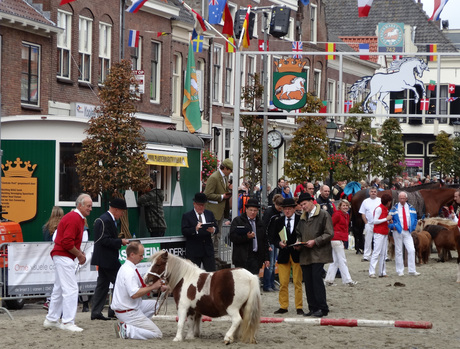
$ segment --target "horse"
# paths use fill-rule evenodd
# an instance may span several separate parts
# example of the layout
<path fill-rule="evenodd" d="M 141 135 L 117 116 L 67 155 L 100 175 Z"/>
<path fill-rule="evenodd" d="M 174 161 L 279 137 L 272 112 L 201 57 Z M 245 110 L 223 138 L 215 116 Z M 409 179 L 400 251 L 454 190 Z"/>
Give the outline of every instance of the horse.
<path fill-rule="evenodd" d="M 286 84 L 281 86 L 275 91 L 275 95 L 279 94 L 278 98 L 279 100 L 283 99 L 287 99 L 289 100 L 291 99 L 290 94 L 293 92 L 300 92 L 300 96 L 301 98 L 295 98 L 297 99 L 301 99 L 303 96 L 305 92 L 304 86 L 305 84 L 305 79 L 301 77 L 295 77 L 295 78 L 291 80 L 290 84 Z"/>
<path fill-rule="evenodd" d="M 411 234 L 414 241 L 414 246 L 416 251 L 416 255 L 419 264 L 425 264 L 429 261 L 430 253 L 431 255 L 431 250 L 432 238 L 428 231 L 423 230 L 421 231 L 413 231 Z"/>
<path fill-rule="evenodd" d="M 423 98 L 426 94 L 423 82 L 415 78 L 417 76 L 421 78 L 425 70 L 429 71 L 428 66 L 424 60 L 412 57 L 394 61 L 387 70 L 387 73 L 377 73 L 372 76 L 366 76 L 354 83 L 350 89 L 349 95 L 356 100 L 359 94 L 363 93 L 369 81 L 370 91 L 363 103 L 363 109 L 365 113 L 369 113 L 368 101 L 374 96 L 378 94 L 378 99 L 382 104 L 387 112 L 390 110 L 384 99 L 391 92 L 399 92 L 408 89 L 414 92 L 416 105 L 420 97 L 415 86 L 419 86 L 423 92 Z"/>
<path fill-rule="evenodd" d="M 230 344 L 236 339 L 241 339 L 242 342 L 256 343 L 255 337 L 260 325 L 261 307 L 261 300 L 258 277 L 243 268 L 225 269 L 214 272 L 205 272 L 190 261 L 186 260 L 164 251 L 160 251 L 154 254 L 150 259 L 152 263 L 150 269 L 144 276 L 145 283 L 149 284 L 161 279 L 165 280 L 172 291 L 178 312 L 178 326 L 176 335 L 173 341 L 182 341 L 184 325 L 186 318 L 189 324 L 189 328 L 186 339 L 192 339 L 200 336 L 200 326 L 202 314 L 213 318 L 227 315 L 231 317 L 231 326 L 225 335 L 224 344 Z"/>

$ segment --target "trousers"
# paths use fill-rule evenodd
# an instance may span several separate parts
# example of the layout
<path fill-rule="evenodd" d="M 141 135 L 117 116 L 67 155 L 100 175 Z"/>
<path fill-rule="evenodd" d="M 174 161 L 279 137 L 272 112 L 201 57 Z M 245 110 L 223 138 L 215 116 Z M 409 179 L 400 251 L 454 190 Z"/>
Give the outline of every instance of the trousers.
<path fill-rule="evenodd" d="M 122 313 L 115 313 L 118 319 L 126 324 L 126 331 L 128 338 L 133 339 L 141 339 L 143 340 L 155 338 L 162 338 L 162 332 L 150 318 L 152 317 L 155 311 L 156 307 L 156 300 L 142 300 L 140 308 L 128 312 Z"/>

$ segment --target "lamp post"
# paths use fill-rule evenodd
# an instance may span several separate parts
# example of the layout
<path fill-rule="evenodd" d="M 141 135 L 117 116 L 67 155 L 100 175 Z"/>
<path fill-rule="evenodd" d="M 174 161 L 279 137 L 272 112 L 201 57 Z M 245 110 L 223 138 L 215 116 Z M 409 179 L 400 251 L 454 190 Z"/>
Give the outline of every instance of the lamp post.
<path fill-rule="evenodd" d="M 329 140 L 329 155 L 331 156 L 333 152 L 333 142 L 336 137 L 337 130 L 338 128 L 336 124 L 334 122 L 333 118 L 331 118 L 330 122 L 327 123 L 326 128 L 327 136 Z M 329 181 L 330 188 L 331 190 L 331 195 L 332 193 L 333 169 L 331 168 L 330 168 L 329 171 L 330 176 Z"/>

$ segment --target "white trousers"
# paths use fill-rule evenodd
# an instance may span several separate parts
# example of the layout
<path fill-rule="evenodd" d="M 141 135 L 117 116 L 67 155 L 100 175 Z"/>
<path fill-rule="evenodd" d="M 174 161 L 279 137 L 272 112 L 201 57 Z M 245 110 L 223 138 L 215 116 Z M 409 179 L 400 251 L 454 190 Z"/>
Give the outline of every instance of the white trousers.
<path fill-rule="evenodd" d="M 378 275 L 381 276 L 387 275 L 386 272 L 386 263 L 385 261 L 387 252 L 388 244 L 388 235 L 374 234 L 374 247 L 372 255 L 370 260 L 369 271 L 369 275 L 375 274 L 375 269 L 378 262 L 379 266 L 379 271 Z"/>
<path fill-rule="evenodd" d="M 79 292 L 76 274 L 76 263 L 70 258 L 62 256 L 54 256 L 53 260 L 55 267 L 55 281 L 50 300 L 50 303 L 48 313 L 46 317 L 49 321 L 58 321 L 61 317 L 62 313 L 62 323 L 74 323 L 78 304 L 78 292 Z"/>
<path fill-rule="evenodd" d="M 335 240 L 331 241 L 333 261 L 329 266 L 327 274 L 325 280 L 327 282 L 333 282 L 335 278 L 338 268 L 341 274 L 342 282 L 344 284 L 351 282 L 352 280 L 348 269 L 347 262 L 344 250 L 344 246 L 343 241 Z"/>
<path fill-rule="evenodd" d="M 396 272 L 399 274 L 404 273 L 404 269 L 403 248 L 405 247 L 407 251 L 408 268 L 408 272 L 411 273 L 416 272 L 415 261 L 415 249 L 412 236 L 411 236 L 410 232 L 403 230 L 401 234 L 396 231 L 393 232 L 393 235 L 395 247 L 395 260 Z"/>
<path fill-rule="evenodd" d="M 162 338 L 162 332 L 155 324 L 151 319 L 155 311 L 157 301 L 153 300 L 143 300 L 139 309 L 138 309 L 123 313 L 115 313 L 118 319 L 126 324 L 127 334 L 128 338 L 133 339 L 138 339 L 145 340 L 155 338 Z"/>
<path fill-rule="evenodd" d="M 365 236 L 365 240 L 363 256 L 364 259 L 370 260 L 370 259 L 372 252 L 372 248 L 373 234 L 374 236 L 373 229 L 373 224 L 367 223 L 365 226 L 364 230 Z"/>

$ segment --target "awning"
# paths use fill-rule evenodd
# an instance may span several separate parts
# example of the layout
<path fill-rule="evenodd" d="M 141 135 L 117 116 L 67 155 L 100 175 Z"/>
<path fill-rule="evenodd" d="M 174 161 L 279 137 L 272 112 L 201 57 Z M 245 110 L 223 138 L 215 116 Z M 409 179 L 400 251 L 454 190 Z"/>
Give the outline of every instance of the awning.
<path fill-rule="evenodd" d="M 186 148 L 177 146 L 171 146 L 155 144 L 147 144 L 146 149 L 144 153 L 148 165 L 172 166 L 173 167 L 188 167 L 188 161 L 187 157 L 188 153 Z"/>

